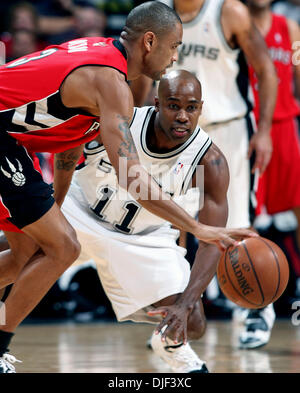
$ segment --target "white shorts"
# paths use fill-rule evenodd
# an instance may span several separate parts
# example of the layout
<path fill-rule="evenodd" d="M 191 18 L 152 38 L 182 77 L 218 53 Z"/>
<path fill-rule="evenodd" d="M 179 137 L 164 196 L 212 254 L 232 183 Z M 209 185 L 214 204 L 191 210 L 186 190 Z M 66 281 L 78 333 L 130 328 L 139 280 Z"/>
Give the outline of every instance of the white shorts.
<path fill-rule="evenodd" d="M 227 227 L 244 228 L 250 227 L 256 202 L 255 195 L 255 191 L 257 180 L 251 173 L 250 162 L 247 155 L 249 144 L 249 140 L 255 129 L 255 121 L 253 116 L 234 120 L 228 122 L 206 126 L 205 130 L 217 146 L 223 153 L 227 160 L 230 174 L 230 181 L 227 195 L 228 199 L 229 214 L 228 215 Z"/>
<path fill-rule="evenodd" d="M 80 264 L 92 259 L 96 264 L 98 273 L 103 287 L 112 305 L 118 320 L 123 321 L 129 319 L 138 322 L 156 322 L 157 318 L 149 317 L 143 309 L 168 296 L 183 292 L 189 282 L 190 272 L 190 265 L 184 257 L 186 250 L 175 243 L 180 232 L 166 225 L 146 235 L 127 235 L 109 230 L 104 227 L 100 220 L 81 203 L 78 189 L 72 185 L 62 207 L 63 213 L 76 231 L 82 250 L 80 257 L 74 264 Z"/>

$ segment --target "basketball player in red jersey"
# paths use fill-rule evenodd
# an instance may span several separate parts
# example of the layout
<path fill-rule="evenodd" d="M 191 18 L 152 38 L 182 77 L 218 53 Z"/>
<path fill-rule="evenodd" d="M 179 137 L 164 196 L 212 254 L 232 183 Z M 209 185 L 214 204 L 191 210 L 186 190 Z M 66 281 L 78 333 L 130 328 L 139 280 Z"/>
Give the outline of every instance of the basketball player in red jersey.
<path fill-rule="evenodd" d="M 139 180 L 140 195 L 150 195 L 154 200 L 137 198 L 144 207 L 180 228 L 190 232 L 203 241 L 216 244 L 222 249 L 235 242 L 235 238 L 254 235 L 247 230 L 226 230 L 222 228 L 208 227 L 196 222 L 165 195 L 140 165 L 129 128 L 133 110 L 133 97 L 126 81 L 144 74 L 157 80 L 177 58 L 177 49 L 182 37 L 182 27 L 180 19 L 174 11 L 159 2 L 146 2 L 137 7 L 129 14 L 120 40 L 101 38 L 83 38 L 57 46 L 52 46 L 2 66 L 0 70 L 0 193 L 7 217 L 0 227 L 4 230 L 11 250 L 0 253 L 0 289 L 14 282 L 13 288 L 6 300 L 6 323 L 0 331 L 0 373 L 14 372 L 13 357 L 7 354 L 7 349 L 16 327 L 36 305 L 62 273 L 78 258 L 80 247 L 73 229 L 62 215 L 60 208 L 69 185 L 75 165 L 83 150 L 82 145 L 95 137 L 99 128 L 99 115 L 101 120 L 101 136 L 112 164 L 115 168 L 121 185 L 129 188 L 133 181 Z M 28 151 L 42 151 L 58 153 L 56 157 L 54 187 L 54 197 L 51 187 L 43 181 L 41 175 L 34 167 Z M 125 179 L 119 176 L 119 158 L 127 161 L 127 169 Z M 135 165 L 135 175 L 128 175 L 129 170 Z"/>
<path fill-rule="evenodd" d="M 298 104 L 293 94 L 293 76 L 296 76 L 295 84 L 298 88 L 298 95 L 300 91 L 300 66 L 292 63 L 293 55 L 292 42 L 300 40 L 299 27 L 296 22 L 289 20 L 282 16 L 275 15 L 271 11 L 271 0 L 248 0 L 248 4 L 251 15 L 256 26 L 264 38 L 277 72 L 278 82 L 278 94 L 272 124 L 271 134 L 273 147 L 273 154 L 270 162 L 265 172 L 259 180 L 257 195 L 258 206 L 256 212 L 261 213 L 262 206 L 266 207 L 268 213 L 273 214 L 293 209 L 298 220 L 298 228 L 300 227 L 300 151 L 296 117 L 300 113 Z M 251 348 L 264 345 L 269 341 L 271 330 L 276 316 L 269 305 L 268 309 L 250 311 L 247 317 L 245 328 L 240 337 L 241 346 L 245 348 Z M 255 96 L 255 106 L 254 111 L 257 122 L 259 120 L 259 110 L 260 106 L 257 77 L 251 64 L 249 68 L 250 80 Z M 300 245 L 299 233 L 298 229 L 298 244 Z"/>

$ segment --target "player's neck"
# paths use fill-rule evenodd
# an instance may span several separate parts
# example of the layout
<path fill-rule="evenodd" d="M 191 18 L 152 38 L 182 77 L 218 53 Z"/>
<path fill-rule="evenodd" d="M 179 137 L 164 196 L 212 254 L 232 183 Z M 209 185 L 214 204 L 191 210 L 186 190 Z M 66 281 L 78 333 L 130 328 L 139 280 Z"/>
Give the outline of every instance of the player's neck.
<path fill-rule="evenodd" d="M 260 9 L 249 7 L 249 9 L 255 25 L 262 35 L 262 36 L 266 36 L 271 27 L 272 21 L 272 13 L 270 8 L 269 7 L 262 9 Z"/>
<path fill-rule="evenodd" d="M 197 16 L 201 9 L 205 1 L 209 1 L 207 0 L 198 0 L 178 1 L 174 0 L 174 6 L 176 11 L 184 23 L 192 20 Z"/>
<path fill-rule="evenodd" d="M 136 54 L 136 49 L 134 46 L 121 36 L 119 39 L 121 43 L 124 47 L 126 51 L 127 57 L 127 78 L 129 81 L 134 80 L 141 76 L 142 73 L 140 69 L 140 65 L 137 61 L 138 56 Z"/>

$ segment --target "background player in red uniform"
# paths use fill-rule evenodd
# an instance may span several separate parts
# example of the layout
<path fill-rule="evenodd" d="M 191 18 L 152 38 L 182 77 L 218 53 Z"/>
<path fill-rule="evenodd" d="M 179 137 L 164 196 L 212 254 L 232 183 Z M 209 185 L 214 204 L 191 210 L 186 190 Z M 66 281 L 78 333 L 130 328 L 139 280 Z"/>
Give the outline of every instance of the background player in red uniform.
<path fill-rule="evenodd" d="M 293 209 L 298 221 L 298 244 L 300 244 L 300 150 L 296 116 L 299 114 L 299 106 L 294 96 L 293 86 L 300 94 L 300 65 L 293 64 L 294 57 L 292 43 L 300 40 L 298 24 L 282 16 L 275 15 L 271 11 L 271 0 L 247 0 L 251 15 L 256 26 L 264 38 L 276 69 L 278 80 L 278 94 L 272 124 L 271 134 L 273 147 L 273 152 L 271 160 L 266 170 L 259 180 L 257 195 L 257 213 L 261 212 L 264 205 L 268 213 L 273 214 Z M 260 310 L 250 311 L 247 317 L 245 328 L 240 337 L 241 346 L 245 348 L 252 348 L 266 344 L 269 340 L 271 331 L 275 318 L 275 313 L 265 313 L 265 319 Z M 259 121 L 259 106 L 258 81 L 252 65 L 249 66 L 250 79 L 255 97 L 255 106 L 254 111 L 257 121 Z M 295 84 L 293 79 L 295 74 Z"/>
<path fill-rule="evenodd" d="M 15 282 L 6 301 L 6 323 L 0 332 L 0 373 L 14 372 L 14 368 L 9 362 L 14 359 L 5 355 L 14 330 L 36 305 L 62 273 L 75 261 L 79 254 L 80 247 L 73 229 L 62 214 L 60 208 L 68 188 L 76 163 L 82 152 L 82 144 L 94 138 L 99 129 L 99 115 L 101 119 L 101 136 L 112 164 L 116 169 L 120 184 L 128 189 L 133 182 L 139 180 L 140 195 L 145 195 L 145 199 L 137 198 L 144 207 L 184 230 L 190 231 L 198 238 L 217 245 L 222 248 L 234 243 L 234 237 L 248 236 L 250 232 L 211 227 L 199 224 L 167 197 L 140 165 L 129 127 L 133 111 L 133 98 L 126 80 L 137 78 L 141 73 L 157 80 L 177 58 L 177 46 L 181 43 L 182 33 L 181 21 L 174 11 L 159 2 L 147 2 L 131 11 L 119 41 L 100 37 L 79 39 L 32 54 L 0 67 L 0 194 L 7 213 L 7 221 L 16 227 L 16 233 L 2 225 L 11 250 L 0 253 L 0 288 Z M 57 152 L 53 196 L 51 187 L 44 182 L 40 174 L 34 167 L 28 151 Z M 124 179 L 119 174 L 119 158 L 124 158 L 127 164 Z M 135 165 L 135 175 L 128 175 L 128 171 Z M 30 258 L 39 250 L 34 260 Z M 146 199 L 150 194 L 153 199 Z"/>

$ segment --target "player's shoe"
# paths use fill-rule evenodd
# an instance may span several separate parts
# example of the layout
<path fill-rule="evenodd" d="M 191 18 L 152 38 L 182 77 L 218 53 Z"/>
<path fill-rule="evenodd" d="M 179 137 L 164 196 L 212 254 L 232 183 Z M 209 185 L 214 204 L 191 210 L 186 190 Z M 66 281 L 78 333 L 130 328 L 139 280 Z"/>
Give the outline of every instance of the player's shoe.
<path fill-rule="evenodd" d="M 272 329 L 274 324 L 276 315 L 274 309 L 273 304 L 271 304 L 266 307 L 261 309 L 249 310 L 247 317 L 244 324 L 244 328 L 239 337 L 239 347 L 242 349 L 252 349 L 261 347 L 267 344 L 270 338 Z"/>
<path fill-rule="evenodd" d="M 21 362 L 21 361 L 16 359 L 14 356 L 7 353 L 6 353 L 1 357 L 0 358 L 0 373 L 16 373 L 15 367 L 12 365 L 17 362 Z"/>
<path fill-rule="evenodd" d="M 165 342 L 161 342 L 161 333 L 157 334 L 153 333 L 151 340 L 151 347 L 156 354 L 171 367 L 172 371 L 176 373 L 208 373 L 208 370 L 205 364 L 196 354 L 192 349 L 188 343 L 185 345 L 182 343 L 176 344 L 171 340 L 167 338 Z"/>

